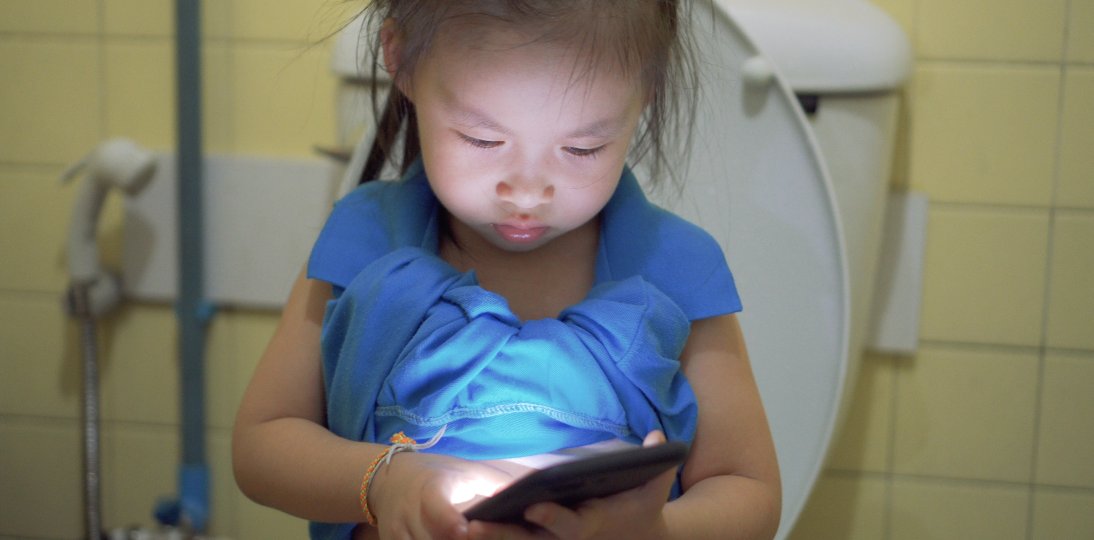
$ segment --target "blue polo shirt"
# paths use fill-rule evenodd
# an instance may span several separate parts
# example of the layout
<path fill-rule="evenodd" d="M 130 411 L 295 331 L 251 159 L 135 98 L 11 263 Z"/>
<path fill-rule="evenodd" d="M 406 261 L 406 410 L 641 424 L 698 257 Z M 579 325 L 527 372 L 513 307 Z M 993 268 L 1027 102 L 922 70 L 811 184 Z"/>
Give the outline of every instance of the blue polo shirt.
<path fill-rule="evenodd" d="M 652 429 L 662 429 L 670 440 L 691 441 L 698 411 L 694 394 L 679 367 L 679 358 L 693 320 L 739 311 L 741 306 L 730 270 L 716 241 L 702 229 L 648 202 L 633 174 L 627 169 L 603 213 L 594 287 L 585 300 L 563 311 L 557 318 L 521 322 L 509 309 L 505 299 L 479 286 L 473 272 L 460 273 L 437 256 L 440 208 L 419 161 L 398 181 L 365 183 L 337 203 L 317 240 L 308 264 L 308 277 L 329 282 L 335 292 L 324 317 L 322 342 L 328 428 L 347 439 L 386 443 L 399 430 L 422 442 L 447 425 L 444 437 L 430 451 L 472 459 L 491 459 L 532 455 L 617 438 L 638 443 Z M 349 532 L 343 527 L 315 524 L 312 531 L 315 538 L 343 538 Z"/>

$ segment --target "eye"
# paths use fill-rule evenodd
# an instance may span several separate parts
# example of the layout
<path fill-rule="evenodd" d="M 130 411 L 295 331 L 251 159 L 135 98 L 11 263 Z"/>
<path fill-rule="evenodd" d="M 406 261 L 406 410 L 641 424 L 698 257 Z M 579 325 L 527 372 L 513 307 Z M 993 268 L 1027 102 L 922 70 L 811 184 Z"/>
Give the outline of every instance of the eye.
<path fill-rule="evenodd" d="M 458 135 L 463 141 L 477 148 L 490 149 L 498 147 L 502 145 L 505 141 L 494 141 L 484 140 L 468 136 L 461 133 Z"/>
<path fill-rule="evenodd" d="M 602 145 L 594 148 L 564 147 L 563 150 L 568 153 L 576 157 L 593 158 L 603 150 L 606 145 Z"/>

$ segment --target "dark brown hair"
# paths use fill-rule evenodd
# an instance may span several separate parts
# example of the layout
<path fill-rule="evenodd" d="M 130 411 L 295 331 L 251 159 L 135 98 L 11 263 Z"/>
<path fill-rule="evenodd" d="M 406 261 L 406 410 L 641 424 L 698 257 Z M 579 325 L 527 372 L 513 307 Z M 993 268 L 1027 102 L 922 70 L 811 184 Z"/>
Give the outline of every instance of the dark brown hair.
<path fill-rule="evenodd" d="M 698 86 L 690 34 L 684 28 L 686 0 L 373 0 L 365 10 L 368 21 L 362 28 L 377 30 L 385 20 L 393 20 L 401 41 L 398 71 L 391 76 L 397 81 L 409 80 L 421 59 L 428 54 L 442 29 L 455 21 L 486 30 L 490 25 L 505 24 L 522 32 L 535 42 L 562 43 L 578 47 L 584 63 L 574 68 L 575 81 L 608 61 L 645 86 L 647 105 L 628 157 L 633 163 L 644 159 L 652 180 L 658 183 L 666 173 L 676 181 L 675 172 L 665 165 L 671 157 L 686 158 L 694 117 Z M 403 172 L 420 154 L 414 105 L 393 85 L 381 112 L 379 104 L 380 39 L 377 31 L 372 43 L 373 107 L 379 120 L 376 134 L 360 180 L 365 182 L 378 177 L 386 162 Z M 402 157 L 394 155 L 401 142 Z"/>

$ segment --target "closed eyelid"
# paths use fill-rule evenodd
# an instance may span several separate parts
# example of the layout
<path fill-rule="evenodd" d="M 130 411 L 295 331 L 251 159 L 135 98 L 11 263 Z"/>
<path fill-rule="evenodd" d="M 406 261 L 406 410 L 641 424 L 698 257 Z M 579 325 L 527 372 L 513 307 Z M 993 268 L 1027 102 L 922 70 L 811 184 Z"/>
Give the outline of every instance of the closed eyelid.
<path fill-rule="evenodd" d="M 570 146 L 564 148 L 567 152 L 576 157 L 594 157 L 606 148 L 607 144 L 597 146 L 588 148 Z"/>
<path fill-rule="evenodd" d="M 445 107 L 451 116 L 454 123 L 465 129 L 483 129 L 495 132 L 502 135 L 511 136 L 514 132 L 484 112 L 458 102 L 454 98 L 444 99 Z M 624 116 L 596 120 L 578 128 L 566 135 L 566 139 L 575 140 L 585 139 L 600 140 L 608 140 L 614 138 L 626 128 L 627 120 Z"/>
<path fill-rule="evenodd" d="M 473 146 L 481 148 L 495 148 L 504 144 L 504 141 L 487 140 L 469 136 L 460 132 L 456 132 L 459 137 L 465 142 Z"/>
<path fill-rule="evenodd" d="M 445 105 L 454 122 L 463 128 L 468 129 L 485 129 L 506 135 L 510 135 L 511 131 L 484 113 L 455 102 L 446 100 Z"/>
<path fill-rule="evenodd" d="M 614 118 L 594 122 L 578 129 L 567 136 L 572 139 L 611 139 L 618 135 L 623 129 L 625 124 L 625 120 L 620 118 Z"/>

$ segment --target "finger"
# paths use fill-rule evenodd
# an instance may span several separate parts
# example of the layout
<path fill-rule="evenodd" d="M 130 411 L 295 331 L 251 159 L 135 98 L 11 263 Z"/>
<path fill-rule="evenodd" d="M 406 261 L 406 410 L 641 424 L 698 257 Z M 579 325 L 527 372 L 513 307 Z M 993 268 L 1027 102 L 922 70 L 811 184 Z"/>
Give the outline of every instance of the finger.
<path fill-rule="evenodd" d="M 593 505 L 586 505 L 580 513 L 555 503 L 541 503 L 529 507 L 525 512 L 524 516 L 526 520 L 539 526 L 552 537 L 568 539 L 588 538 L 600 513 Z"/>
<path fill-rule="evenodd" d="M 480 495 L 475 495 L 470 499 L 465 501 L 453 503 L 455 507 L 459 512 L 464 513 L 471 508 L 476 506 L 481 502 L 488 499 L 488 496 Z"/>
<path fill-rule="evenodd" d="M 665 443 L 666 439 L 664 433 L 660 430 L 651 430 L 646 436 L 643 441 L 642 447 L 654 446 Z"/>
<path fill-rule="evenodd" d="M 467 537 L 467 521 L 459 510 L 452 505 L 447 494 L 450 490 L 446 481 L 431 482 L 423 492 L 422 507 L 422 518 L 429 537 L 441 539 L 462 540 Z"/>
<path fill-rule="evenodd" d="M 648 491 L 651 497 L 655 497 L 662 502 L 667 499 L 674 483 L 676 480 L 677 467 L 671 467 L 646 483 L 641 489 L 643 491 Z"/>
<path fill-rule="evenodd" d="M 531 531 L 521 526 L 501 524 L 475 520 L 470 522 L 468 529 L 468 535 L 471 540 L 540 540 L 548 538 L 553 538 L 541 530 L 537 532 Z"/>
<path fill-rule="evenodd" d="M 666 498 L 671 490 L 676 478 L 676 467 L 672 467 L 646 483 L 640 490 L 651 492 L 651 496 Z M 643 441 L 643 447 L 655 446 L 667 442 L 664 433 L 660 430 L 652 430 L 647 435 Z"/>

